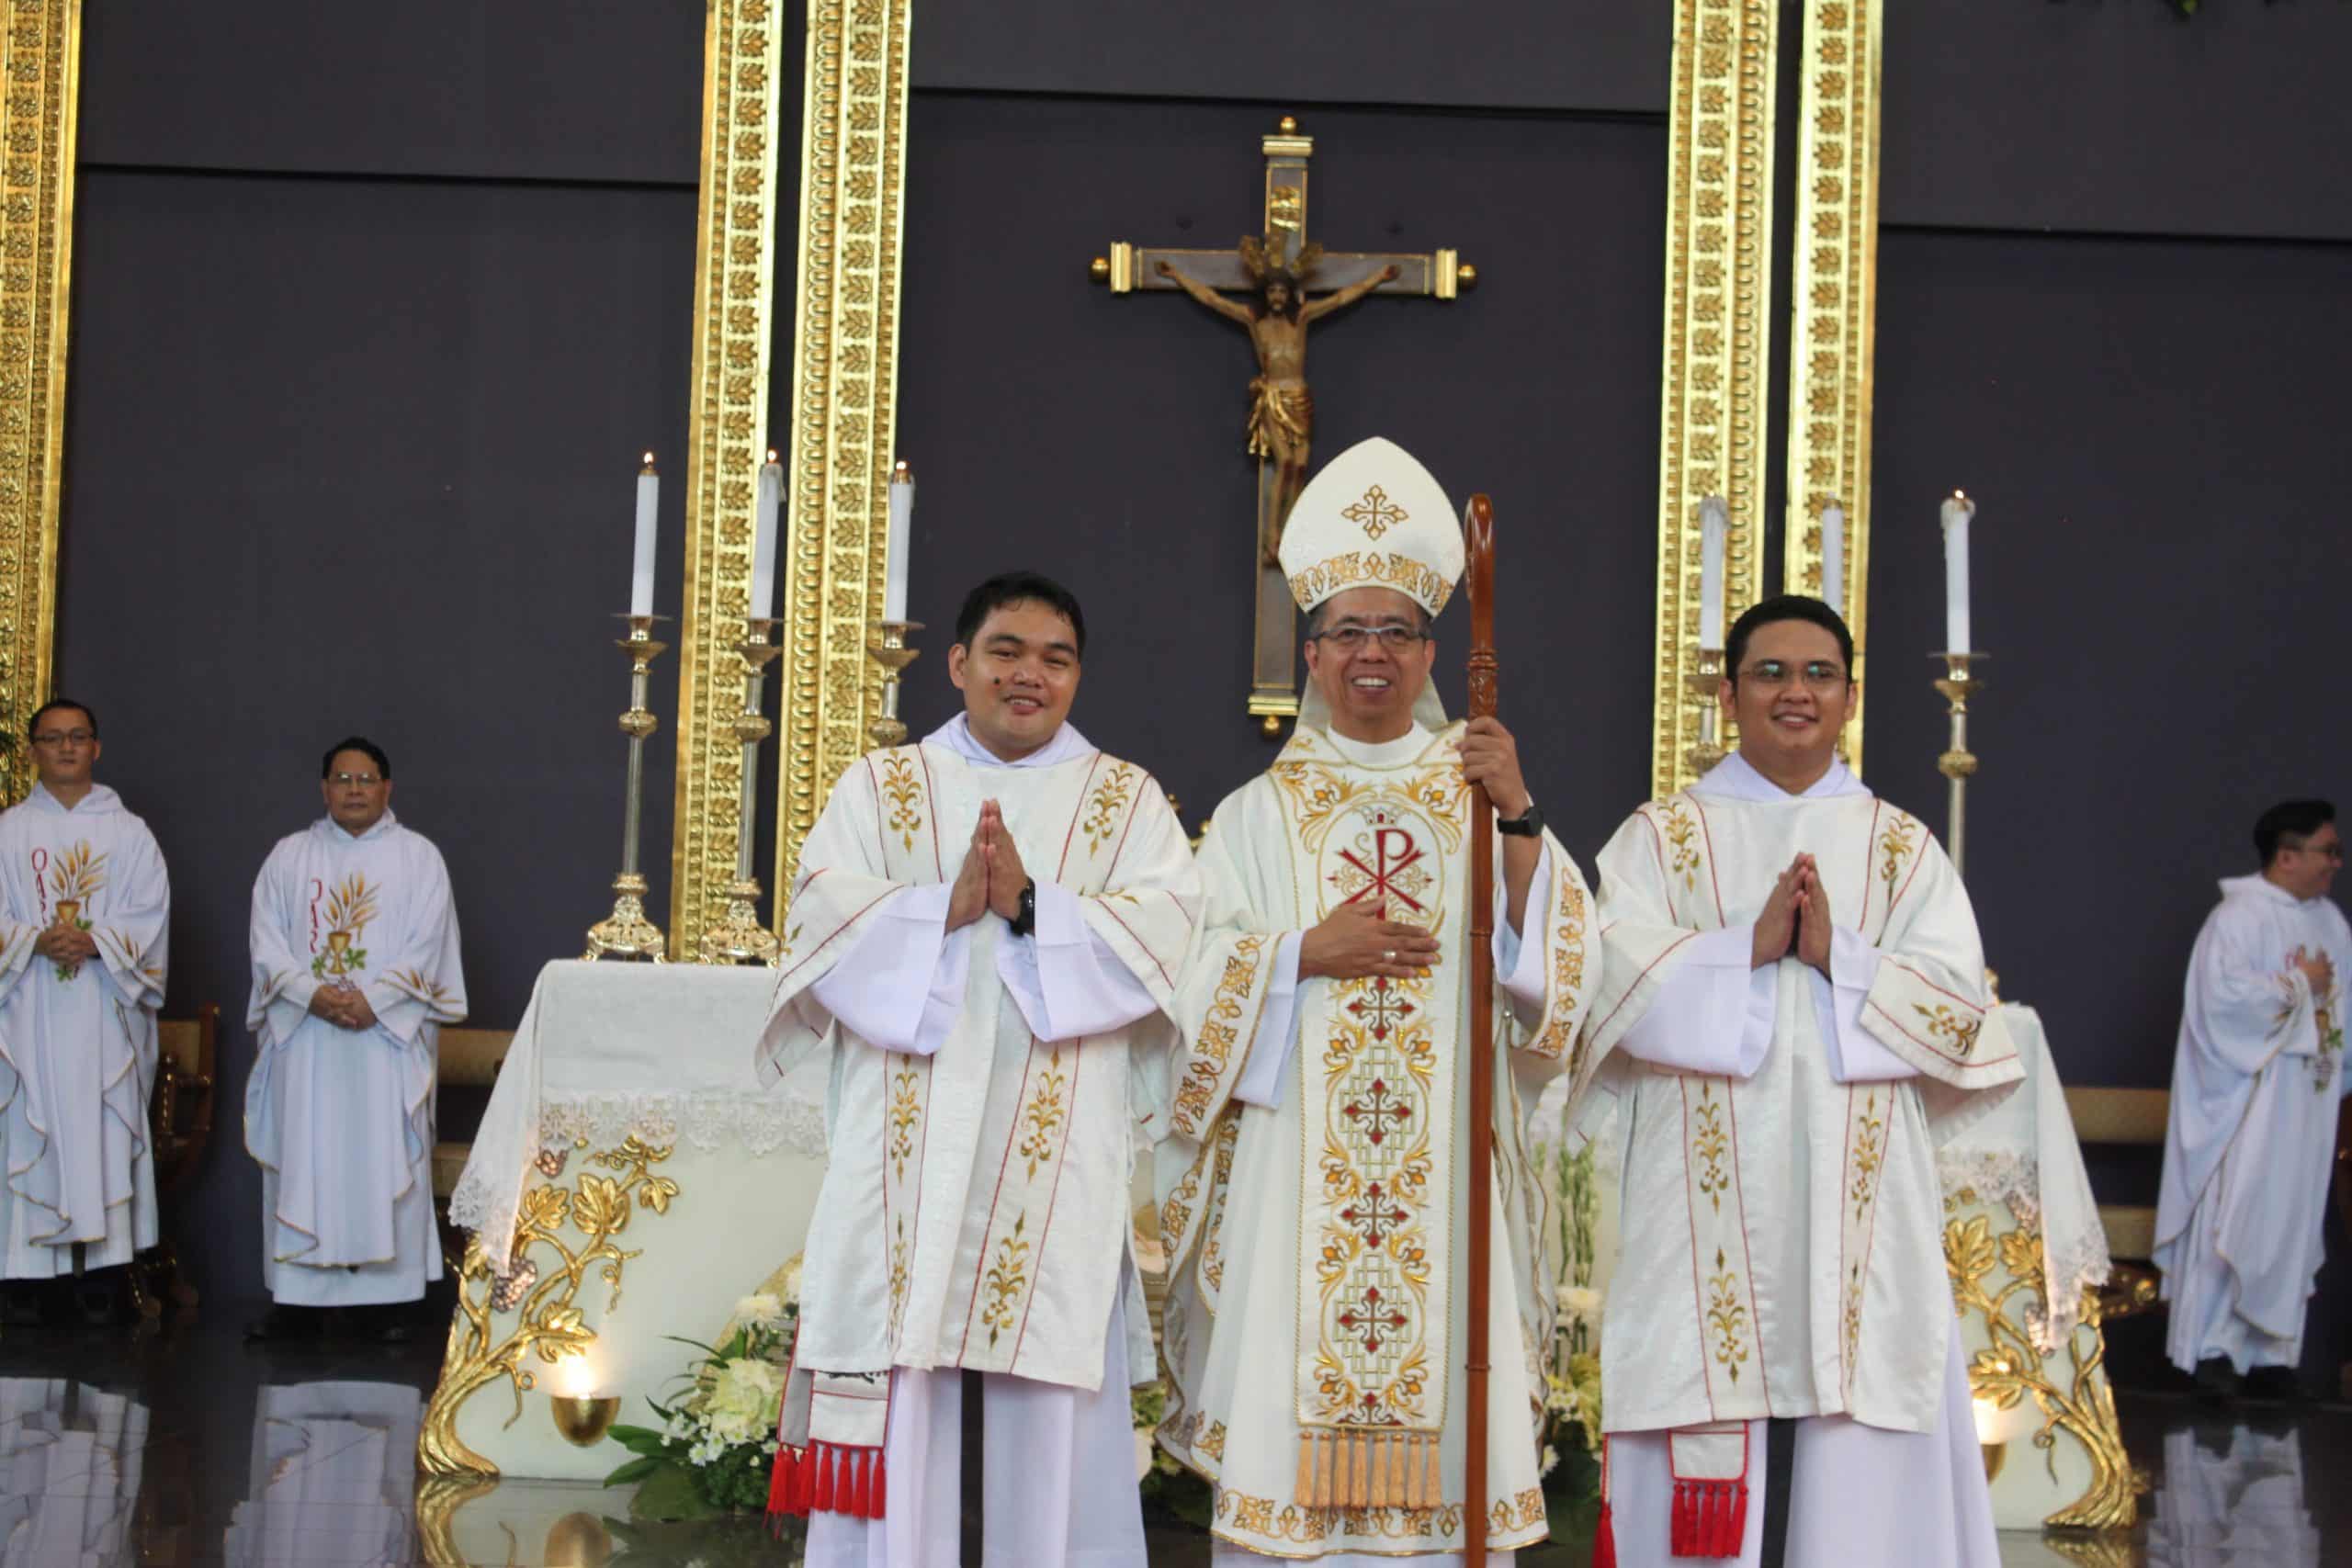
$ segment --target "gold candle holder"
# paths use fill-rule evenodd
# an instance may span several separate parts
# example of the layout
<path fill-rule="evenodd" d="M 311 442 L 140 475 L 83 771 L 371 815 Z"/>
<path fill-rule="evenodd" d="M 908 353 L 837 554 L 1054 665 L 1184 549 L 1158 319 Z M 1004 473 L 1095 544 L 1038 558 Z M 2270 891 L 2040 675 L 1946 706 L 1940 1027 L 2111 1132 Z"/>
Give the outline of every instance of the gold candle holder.
<path fill-rule="evenodd" d="M 1699 705 L 1699 738 L 1684 755 L 1694 775 L 1702 775 L 1722 761 L 1727 752 L 1720 741 L 1718 729 L 1721 718 L 1721 689 L 1724 667 L 1724 650 L 1702 647 L 1693 649 L 1690 666 L 1683 680 L 1687 693 Z"/>
<path fill-rule="evenodd" d="M 1948 673 L 1932 683 L 1949 705 L 1950 728 L 1948 748 L 1938 760 L 1938 769 L 1949 781 L 1947 848 L 1955 869 L 1964 874 L 1965 819 L 1964 812 L 1966 784 L 1976 770 L 1979 760 L 1967 748 L 1967 719 L 1970 698 L 1984 687 L 1984 679 L 1972 669 L 1972 663 L 1989 657 L 1983 652 L 1945 652 L 1930 656 L 1944 662 Z"/>
<path fill-rule="evenodd" d="M 620 1396 L 549 1394 L 550 1416 L 558 1431 L 568 1442 L 584 1449 L 603 1440 L 616 1417 L 621 1403 Z"/>
<path fill-rule="evenodd" d="M 879 714 L 868 728 L 868 734 L 877 747 L 893 747 L 903 743 L 909 731 L 899 716 L 898 708 L 902 671 L 919 657 L 919 650 L 907 645 L 908 635 L 924 628 L 922 622 L 878 620 L 869 623 L 876 635 L 867 644 L 867 653 L 886 671 Z"/>
<path fill-rule="evenodd" d="M 758 748 L 774 729 L 760 709 L 766 665 L 782 652 L 772 637 L 780 622 L 772 618 L 747 617 L 744 638 L 735 646 L 746 668 L 744 706 L 731 728 L 741 747 L 738 825 L 737 878 L 726 890 L 726 910 L 718 921 L 706 928 L 700 940 L 698 958 L 704 964 L 775 964 L 781 949 L 776 937 L 759 919 L 757 906 L 763 890 L 752 866 Z"/>
<path fill-rule="evenodd" d="M 669 645 L 652 638 L 653 626 L 670 617 L 628 615 L 628 636 L 615 642 L 631 661 L 630 706 L 619 716 L 618 727 L 628 739 L 622 869 L 611 886 L 617 897 L 608 918 L 589 929 L 584 958 L 591 962 L 608 956 L 664 961 L 664 938 L 644 911 L 643 899 L 649 886 L 639 869 L 644 740 L 658 728 L 658 720 L 646 705 L 649 666 Z"/>

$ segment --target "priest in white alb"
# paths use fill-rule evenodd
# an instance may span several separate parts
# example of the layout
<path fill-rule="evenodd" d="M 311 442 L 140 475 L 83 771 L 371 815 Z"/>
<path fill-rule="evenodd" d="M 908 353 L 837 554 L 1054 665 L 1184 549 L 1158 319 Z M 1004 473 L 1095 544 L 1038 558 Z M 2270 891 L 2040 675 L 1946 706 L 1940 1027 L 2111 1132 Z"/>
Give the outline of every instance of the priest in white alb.
<path fill-rule="evenodd" d="M 1280 559 L 1306 622 L 1307 685 L 1296 730 L 1271 768 L 1222 802 L 1200 850 L 1208 914 L 1181 988 L 1185 1040 L 1158 1179 L 1170 1274 L 1163 1350 L 1173 1384 L 1159 1441 L 1214 1485 L 1215 1562 L 1309 1558 L 1331 1564 L 1451 1562 L 1482 1530 L 1498 1564 L 1548 1534 L 1537 1451 L 1542 1370 L 1555 1303 L 1546 1190 L 1530 1168 L 1526 1123 L 1544 1083 L 1572 1068 L 1573 1043 L 1601 961 L 1586 886 L 1576 864 L 1544 829 L 1509 732 L 1494 718 L 1448 726 L 1430 685 L 1434 624 L 1464 565 L 1458 515 L 1432 475 L 1396 444 L 1374 438 L 1335 457 L 1302 492 L 1282 534 Z M 1491 1343 L 1486 1495 L 1465 1498 L 1466 1224 L 1473 1201 L 1493 1212 L 1488 1305 Z M 1492 1040 L 1471 1038 L 1468 941 L 1473 784 L 1484 784 L 1498 816 Z M 1494 1053 L 1497 1092 L 1492 1173 L 1467 1169 L 1469 1060 L 1477 1049 Z"/>
<path fill-rule="evenodd" d="M 1662 1568 L 1670 1558 L 1758 1563 L 1761 1555 L 1767 1417 L 1796 1417 L 1786 1562 L 1994 1568 L 1999 1559 L 1943 1254 L 1936 1144 L 1995 1105 L 2023 1072 L 2012 1046 L 1984 1024 L 1988 1001 L 1980 938 L 1961 877 L 1922 823 L 1869 792 L 1835 754 L 1853 695 L 1851 636 L 1836 612 L 1818 599 L 1787 594 L 1751 607 L 1731 629 L 1721 702 L 1739 748 L 1687 790 L 1640 807 L 1599 859 L 1607 970 L 1588 1026 L 1600 1084 L 1619 1095 L 1624 1144 L 1620 1256 L 1601 1333 L 1606 1529 L 1623 1568 Z"/>
<path fill-rule="evenodd" d="M 56 699 L 38 708 L 28 727 L 37 780 L 27 799 L 0 815 L 0 1274 L 11 1282 L 10 1320 L 39 1322 L 42 1303 L 19 1283 L 83 1275 L 82 1311 L 95 1321 L 122 1316 L 126 1297 L 119 1274 L 90 1280 L 86 1270 L 117 1269 L 156 1240 L 156 1213 L 147 1108 L 157 1061 L 155 1017 L 164 988 L 170 892 L 163 857 L 148 827 L 91 774 L 102 750 L 94 713 L 72 700 Z"/>
<path fill-rule="evenodd" d="M 410 1334 L 401 1305 L 417 1301 L 442 1273 L 429 1171 L 439 1028 L 466 1015 L 458 929 L 447 868 L 437 849 L 390 812 L 391 764 L 381 748 L 356 735 L 332 746 L 323 757 L 322 789 L 328 815 L 277 843 L 254 886 L 250 938 L 253 981 L 247 1021 L 259 1048 L 245 1096 L 246 1146 L 264 1168 L 264 1280 L 277 1305 L 248 1332 L 265 1339 L 316 1332 L 319 1307 L 352 1308 L 377 1337 L 397 1342 Z"/>
<path fill-rule="evenodd" d="M 1087 634 L 1078 600 L 1052 580 L 1019 571 L 988 580 L 966 597 L 946 665 L 965 711 L 917 744 L 873 751 L 842 774 L 805 845 L 789 902 L 774 1015 L 756 1049 L 761 1072 L 779 1076 L 813 1051 L 831 1054 L 827 1170 L 807 1242 L 798 1337 L 788 1382 L 770 1508 L 809 1516 L 808 1568 L 922 1568 L 958 1561 L 962 1371 L 984 1373 L 984 1562 L 1008 1568 L 1139 1568 L 1145 1562 L 1129 1391 L 1157 1371 L 1131 1241 L 1130 1181 L 1160 1122 L 1176 976 L 1198 917 L 1197 884 L 1185 836 L 1160 786 L 1140 766 L 1101 752 L 1066 721 L 1079 685 Z"/>
<path fill-rule="evenodd" d="M 2168 1303 L 2167 1356 L 2208 1397 L 2247 1396 L 2278 1399 L 2296 1394 L 2306 1308 L 2324 1254 L 2324 1226 L 2346 1076 L 2342 1070 L 2346 981 L 2352 981 L 2352 929 L 2329 894 L 2343 860 L 2343 840 L 2327 801 L 2282 802 L 2259 818 L 2253 834 L 2262 870 L 2221 883 L 2222 901 L 2206 920 L 2191 956 L 2173 1077 L 2154 1257 Z"/>

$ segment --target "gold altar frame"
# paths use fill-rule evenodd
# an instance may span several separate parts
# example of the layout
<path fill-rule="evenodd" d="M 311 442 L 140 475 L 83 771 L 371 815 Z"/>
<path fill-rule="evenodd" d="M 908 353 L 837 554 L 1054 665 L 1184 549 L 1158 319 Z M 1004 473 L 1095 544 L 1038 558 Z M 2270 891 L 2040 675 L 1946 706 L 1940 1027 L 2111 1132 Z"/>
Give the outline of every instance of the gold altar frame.
<path fill-rule="evenodd" d="M 778 929 L 797 854 L 836 776 L 867 747 L 866 724 L 878 707 L 882 671 L 865 657 L 866 627 L 881 612 L 895 414 L 910 0 L 810 0 L 808 19 L 788 433 L 775 444 L 786 468 L 786 513 L 777 564 L 782 601 L 781 713 L 774 925 Z M 778 74 L 784 22 L 781 0 L 710 0 L 689 423 L 686 604 L 683 630 L 670 941 L 673 958 L 695 954 L 705 925 L 720 918 L 734 874 L 742 750 L 732 724 L 741 702 L 742 665 L 735 652 L 749 599 L 755 479 L 768 426 L 776 278 Z"/>
<path fill-rule="evenodd" d="M 22 737 L 26 716 L 50 694 L 52 669 L 61 484 L 62 470 L 78 99 L 81 0 L 9 0 L 6 38 L 0 45 L 0 803 L 22 797 L 32 778 Z"/>
<path fill-rule="evenodd" d="M 1765 446 L 1770 400 L 1769 310 L 1778 257 L 1772 206 L 1779 8 L 1762 0 L 1677 0 L 1671 102 L 1652 791 L 1663 796 L 1691 783 L 1702 703 L 1685 681 L 1700 621 L 1700 501 L 1715 493 L 1728 502 L 1724 623 L 1761 598 L 1762 516 L 1769 460 Z M 1805 0 L 1794 209 L 1783 590 L 1820 592 L 1820 513 L 1831 501 L 1842 502 L 1848 522 L 1842 604 L 1857 642 L 1856 679 L 1866 640 L 1878 185 L 1880 55 L 1883 0 Z M 1859 692 L 1842 739 L 1845 758 L 1860 769 L 1863 708 Z"/>
<path fill-rule="evenodd" d="M 1662 797 L 1691 783 L 1702 703 L 1688 691 L 1700 626 L 1701 501 L 1724 495 L 1730 510 L 1724 585 L 1726 624 L 1759 595 L 1769 397 L 1774 90 L 1777 77 L 1778 7 L 1771 0 L 1676 0 L 1671 85 L 1661 427 L 1652 791 Z"/>

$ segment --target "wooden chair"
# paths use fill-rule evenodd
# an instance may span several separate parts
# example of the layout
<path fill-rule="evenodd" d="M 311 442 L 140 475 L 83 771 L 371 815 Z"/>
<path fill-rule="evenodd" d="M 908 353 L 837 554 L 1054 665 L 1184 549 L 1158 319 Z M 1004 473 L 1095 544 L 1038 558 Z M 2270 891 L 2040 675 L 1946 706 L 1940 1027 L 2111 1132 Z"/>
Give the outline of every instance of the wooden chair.
<path fill-rule="evenodd" d="M 162 1240 L 134 1260 L 129 1274 L 134 1303 L 143 1317 L 159 1318 L 165 1302 L 186 1310 L 197 1306 L 199 1294 L 182 1273 L 169 1220 L 179 1199 L 193 1183 L 209 1144 L 215 1114 L 220 1006 L 205 1002 L 193 1019 L 158 1019 L 158 1065 L 150 1104 L 150 1139 Z"/>

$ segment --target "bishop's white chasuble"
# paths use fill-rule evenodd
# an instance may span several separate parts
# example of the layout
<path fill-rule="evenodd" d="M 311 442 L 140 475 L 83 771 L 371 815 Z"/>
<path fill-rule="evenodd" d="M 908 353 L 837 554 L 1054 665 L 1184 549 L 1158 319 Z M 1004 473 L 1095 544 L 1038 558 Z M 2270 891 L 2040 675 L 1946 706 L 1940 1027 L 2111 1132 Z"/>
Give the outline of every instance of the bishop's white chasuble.
<path fill-rule="evenodd" d="M 37 784 L 28 799 L 0 815 L 0 1152 L 6 1158 L 5 1186 L 0 1188 L 0 1277 L 42 1278 L 73 1272 L 74 1244 L 82 1244 L 85 1267 L 121 1265 L 157 1238 L 148 1107 L 157 1055 L 155 1022 L 165 978 L 170 887 L 160 851 L 142 820 L 124 809 L 115 790 L 96 784 L 70 811 Z M 93 959 L 62 964 L 40 956 L 32 947 L 43 931 L 63 920 L 92 936 L 98 951 Z"/>
<path fill-rule="evenodd" d="M 458 929 L 447 871 L 438 850 L 387 813 L 356 838 L 325 817 L 277 842 L 255 881 L 250 933 L 253 982 L 247 1019 L 260 1047 L 245 1096 L 246 1146 L 264 1168 L 264 1280 L 277 1303 L 345 1306 L 416 1301 L 443 1268 L 433 1223 L 429 1168 L 439 1027 L 466 1016 Z M 366 996 L 378 1022 L 367 1031 L 347 1031 L 307 1010 L 317 990 L 329 985 L 356 988 Z"/>
<path fill-rule="evenodd" d="M 854 1420 L 829 1429 L 829 1381 L 904 1369 L 967 1368 L 1090 1391 L 1099 1387 L 1128 1247 L 1131 1175 L 1160 1110 L 1174 980 L 1198 916 L 1188 843 L 1161 789 L 1142 768 L 1080 744 L 1065 761 L 985 771 L 936 739 L 869 754 L 842 775 L 802 852 L 802 874 L 790 897 L 775 1013 L 758 1050 L 763 1073 L 783 1074 L 807 1051 L 831 1051 L 827 1171 L 808 1241 L 796 1370 L 816 1373 L 815 1410 L 798 1412 L 820 1441 L 864 1449 L 880 1441 Z M 1041 929 L 1050 890 L 1071 896 L 1083 926 L 1074 939 L 1103 946 L 1161 1009 L 1100 1034 L 1041 1040 L 1000 972 L 1012 937 L 1005 921 L 989 915 L 949 938 L 953 991 L 935 1012 L 944 1036 L 926 1050 L 885 1050 L 846 1026 L 819 994 L 821 983 L 884 922 L 936 901 L 925 941 L 936 954 L 945 891 L 962 867 L 984 800 L 993 798 L 1039 896 Z M 1124 1324 L 1134 1368 L 1151 1366 L 1148 1324 Z"/>
<path fill-rule="evenodd" d="M 1497 1060 L 1487 1496 L 1464 1505 L 1464 1362 L 1466 1352 L 1466 1208 L 1477 1188 L 1463 1159 L 1468 1145 L 1468 920 L 1470 802 L 1450 727 L 1387 748 L 1357 746 L 1303 722 L 1272 767 L 1221 804 L 1200 852 L 1209 912 L 1181 990 L 1186 1044 L 1173 1072 L 1170 1135 L 1159 1152 L 1161 1221 L 1170 1272 L 1163 1350 L 1173 1385 L 1159 1442 L 1216 1487 L 1213 1534 L 1248 1551 L 1288 1558 L 1458 1552 L 1479 1523 L 1498 1551 L 1546 1537 L 1537 1451 L 1542 1354 L 1555 1308 L 1547 1195 L 1529 1168 L 1526 1121 L 1544 1080 L 1582 1067 L 1572 1048 L 1600 962 L 1586 887 L 1569 855 L 1550 840 L 1513 960 L 1498 965 Z M 1413 980 L 1299 978 L 1279 972 L 1286 938 L 1359 899 L 1439 933 L 1442 962 Z M 1262 1055 L 1297 1044 L 1262 1104 L 1247 1081 L 1270 1077 Z M 1264 1020 L 1287 1004 L 1295 1032 L 1276 1039 Z"/>
<path fill-rule="evenodd" d="M 2352 926 L 2329 897 L 2300 900 L 2257 874 L 2222 882 L 2222 899 L 2201 931 L 2190 963 L 2175 1064 L 2154 1258 L 2168 1302 L 2167 1352 L 2184 1372 L 2209 1358 L 2228 1359 L 2241 1374 L 2256 1365 L 2297 1366 L 2301 1359 L 2305 1311 L 2324 1254 L 2324 1227 L 2345 1076 L 2343 1022 L 2352 975 Z M 2297 952 L 2329 960 L 2334 984 L 2322 989 L 2292 960 Z"/>
<path fill-rule="evenodd" d="M 1869 793 L 1839 765 L 1807 796 L 1783 795 L 1735 755 L 1693 789 L 1639 808 L 1600 856 L 1607 973 L 1592 1010 L 1592 1049 L 1610 1056 L 1599 1079 L 1627 1102 L 1621 1258 L 1609 1294 L 1602 1337 L 1605 1426 L 1615 1433 L 1762 1417 L 1848 1415 L 1871 1427 L 1924 1434 L 1939 1425 L 1954 1316 L 1943 1258 L 1935 1142 L 1985 1110 L 2023 1071 L 2005 1042 L 1978 1051 L 1986 1001 L 1980 940 L 1964 887 L 1924 825 Z M 1778 877 L 1800 851 L 1815 856 L 1838 931 L 1827 981 L 1793 953 L 1750 973 L 1751 929 Z M 1701 1000 L 1710 989 L 1729 994 L 1728 1027 L 1711 1033 Z"/>

